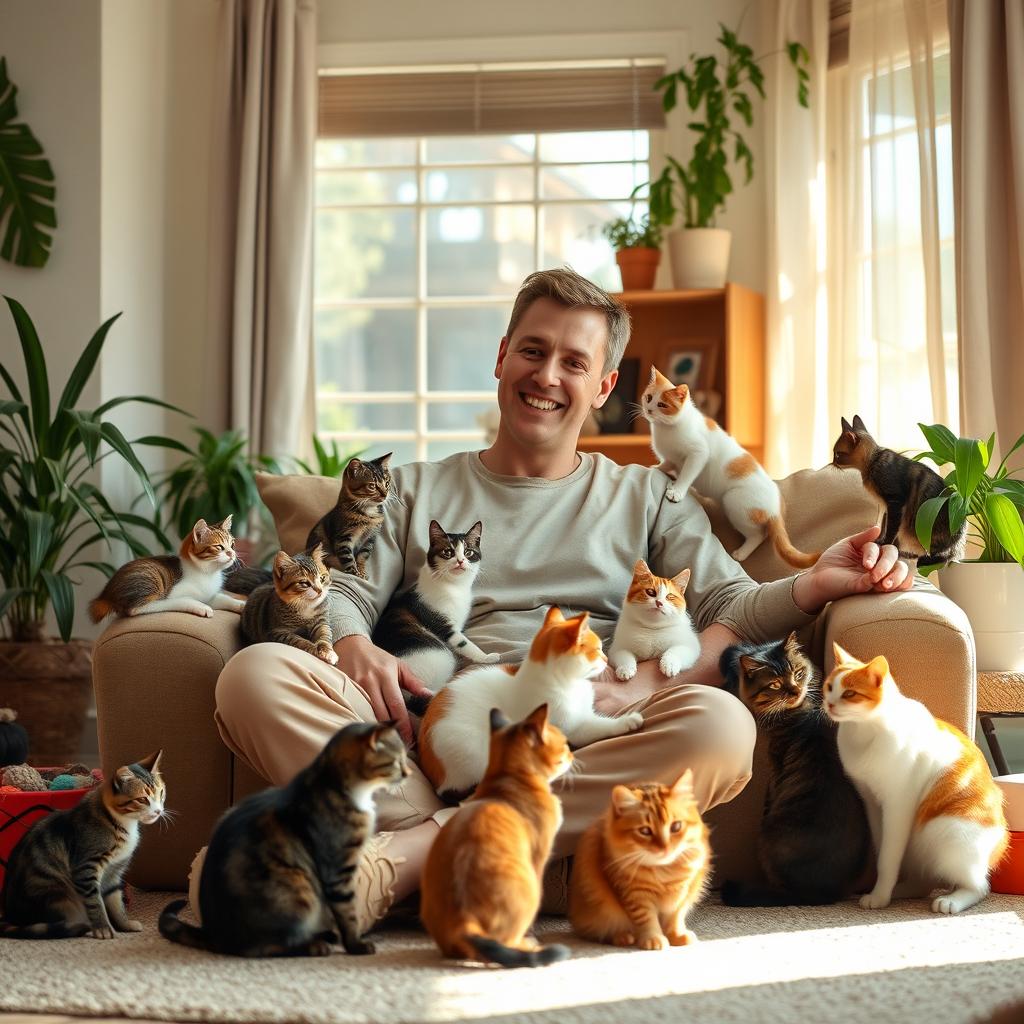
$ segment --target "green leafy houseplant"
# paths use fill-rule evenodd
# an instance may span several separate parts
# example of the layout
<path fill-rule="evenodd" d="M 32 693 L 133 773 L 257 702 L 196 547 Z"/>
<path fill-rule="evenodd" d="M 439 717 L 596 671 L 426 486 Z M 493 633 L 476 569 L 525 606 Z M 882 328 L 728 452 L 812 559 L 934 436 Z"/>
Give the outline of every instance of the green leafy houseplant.
<path fill-rule="evenodd" d="M 662 229 L 660 224 L 651 221 L 650 215 L 646 214 L 638 221 L 633 216 L 616 218 L 602 226 L 601 233 L 617 252 L 632 248 L 659 248 L 662 241 Z"/>
<path fill-rule="evenodd" d="M 340 479 L 351 458 L 360 456 L 365 449 L 360 449 L 348 452 L 339 449 L 337 440 L 332 439 L 330 449 L 326 448 L 316 435 L 313 435 L 312 440 L 316 462 L 315 466 L 298 458 L 294 460 L 298 467 L 305 473 Z"/>
<path fill-rule="evenodd" d="M 155 507 L 156 499 L 149 476 L 132 448 L 139 445 L 178 448 L 178 443 L 166 437 L 146 436 L 129 442 L 118 427 L 105 416 L 118 405 L 131 402 L 147 403 L 182 412 L 164 401 L 146 396 L 117 397 L 90 411 L 76 405 L 95 368 L 110 329 L 120 314 L 110 318 L 96 331 L 75 364 L 55 407 L 51 408 L 49 377 L 43 349 L 30 316 L 16 300 L 6 297 L 19 336 L 28 383 L 27 401 L 22 395 L 7 367 L 0 363 L 0 373 L 10 397 L 0 401 L 0 601 L 0 618 L 11 641 L 41 641 L 46 609 L 52 605 L 62 640 L 66 643 L 71 635 L 75 609 L 74 570 L 89 566 L 110 575 L 115 567 L 105 561 L 89 561 L 87 549 L 98 542 L 123 541 L 137 557 L 151 553 L 135 531 L 146 531 L 164 549 L 170 544 L 159 528 L 143 516 L 115 510 L 89 477 L 99 462 L 111 456 L 127 462 Z"/>
<path fill-rule="evenodd" d="M 990 462 L 995 440 L 994 433 L 987 442 L 976 438 L 958 437 L 942 424 L 918 424 L 930 448 L 914 457 L 919 460 L 928 459 L 940 467 L 949 465 L 953 467 L 944 478 L 946 486 L 942 494 L 923 502 L 914 521 L 918 540 L 926 549 L 930 548 L 933 526 L 942 508 L 948 505 L 950 531 L 955 533 L 967 522 L 969 536 L 981 550 L 977 562 L 1016 562 L 1024 567 L 1024 482 L 1015 478 L 1015 472 L 1007 469 L 1008 458 L 1024 444 L 1024 435 L 1018 438 L 996 469 L 990 472 Z M 924 573 L 939 567 L 923 567 L 920 571 Z"/>
<path fill-rule="evenodd" d="M 686 125 L 695 136 L 694 152 L 686 165 L 669 155 L 661 175 L 649 184 L 649 202 L 652 221 L 670 227 L 681 211 L 686 228 L 714 226 L 715 217 L 734 189 L 729 170 L 729 146 L 735 162 L 744 166 L 746 184 L 753 180 L 753 153 L 734 121 L 734 117 L 749 129 L 753 124 L 752 91 L 764 98 L 764 74 L 750 47 L 739 41 L 738 32 L 721 25 L 718 42 L 725 52 L 721 59 L 715 55 L 691 56 L 687 65 L 662 77 L 654 86 L 661 91 L 664 111 L 671 112 L 677 105 L 681 88 L 688 106 L 698 117 Z M 809 55 L 802 43 L 788 42 L 785 50 L 797 76 L 797 100 L 801 106 L 808 107 Z"/>

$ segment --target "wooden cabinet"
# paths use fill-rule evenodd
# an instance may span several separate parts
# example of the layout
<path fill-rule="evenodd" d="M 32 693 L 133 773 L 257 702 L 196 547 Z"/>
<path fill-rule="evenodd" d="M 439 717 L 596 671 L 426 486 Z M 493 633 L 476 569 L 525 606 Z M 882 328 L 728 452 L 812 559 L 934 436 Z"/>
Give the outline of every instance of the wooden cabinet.
<path fill-rule="evenodd" d="M 685 291 L 674 290 L 622 292 L 615 296 L 629 309 L 632 320 L 631 339 L 626 351 L 615 395 L 619 399 L 635 403 L 648 383 L 652 364 L 669 376 L 688 378 L 692 390 L 720 395 L 720 404 L 714 418 L 759 460 L 763 460 L 765 417 L 764 297 L 738 284 L 727 284 L 724 289 Z M 600 452 L 619 463 L 654 464 L 647 423 L 641 417 L 623 433 L 604 433 L 579 438 L 580 451 Z M 635 386 L 621 392 L 628 376 Z"/>

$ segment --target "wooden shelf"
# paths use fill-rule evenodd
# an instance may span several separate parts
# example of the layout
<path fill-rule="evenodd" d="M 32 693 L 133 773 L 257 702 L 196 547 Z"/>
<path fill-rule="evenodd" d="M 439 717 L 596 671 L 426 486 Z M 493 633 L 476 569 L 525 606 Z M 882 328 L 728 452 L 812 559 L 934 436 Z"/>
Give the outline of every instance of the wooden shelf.
<path fill-rule="evenodd" d="M 681 304 L 681 303 L 706 301 L 724 298 L 727 289 L 703 289 L 687 290 L 665 289 L 659 290 L 652 289 L 636 291 L 625 291 L 617 293 L 612 293 L 614 297 L 627 306 L 640 305 L 652 305 L 664 303 Z"/>

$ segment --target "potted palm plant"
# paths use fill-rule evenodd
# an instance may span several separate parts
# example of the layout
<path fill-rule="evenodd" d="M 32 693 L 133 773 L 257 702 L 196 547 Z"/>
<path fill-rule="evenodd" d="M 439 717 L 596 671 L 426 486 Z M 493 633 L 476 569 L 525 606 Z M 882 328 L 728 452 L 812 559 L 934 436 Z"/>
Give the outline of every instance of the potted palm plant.
<path fill-rule="evenodd" d="M 915 458 L 932 460 L 938 467 L 953 466 L 945 476 L 945 492 L 921 504 L 914 526 L 924 548 L 930 547 L 933 526 L 940 510 L 948 505 L 950 530 L 955 533 L 967 522 L 969 547 L 977 557 L 949 563 L 939 569 L 939 587 L 966 612 L 975 636 L 978 666 L 982 670 L 1024 671 L 1024 492 L 1024 484 L 1007 465 L 1010 457 L 1024 444 L 1024 435 L 1018 438 L 995 469 L 990 468 L 995 435 L 986 440 L 958 436 L 941 424 L 919 425 L 930 447 Z"/>
<path fill-rule="evenodd" d="M 623 290 L 648 290 L 652 288 L 661 256 L 660 247 L 662 239 L 662 230 L 660 224 L 652 221 L 649 212 L 638 221 L 633 216 L 616 218 L 602 226 L 602 233 L 614 249 L 621 276 Z"/>
<path fill-rule="evenodd" d="M 151 553 L 143 537 L 152 537 L 158 549 L 169 548 L 169 541 L 151 521 L 133 513 L 115 511 L 96 484 L 94 471 L 99 461 L 111 456 L 129 465 L 153 505 L 156 501 L 149 475 L 133 449 L 138 445 L 179 448 L 174 440 L 153 435 L 129 441 L 107 415 L 123 403 L 143 402 L 182 412 L 159 399 L 142 396 L 115 398 L 91 410 L 78 408 L 78 401 L 94 370 L 116 316 L 110 318 L 95 333 L 79 357 L 55 406 L 51 406 L 50 383 L 43 347 L 29 315 L 17 301 L 6 298 L 22 347 L 28 394 L 23 396 L 8 368 L 0 362 L 0 374 L 9 396 L 0 402 L 0 622 L 5 636 L 0 642 L 0 687 L 5 703 L 16 706 L 31 737 L 35 763 L 58 764 L 77 758 L 91 687 L 91 642 L 71 637 L 76 603 L 76 570 L 90 566 L 110 576 L 115 567 L 90 553 L 95 545 L 122 542 L 137 557 Z M 44 636 L 47 614 L 52 610 L 61 640 Z"/>

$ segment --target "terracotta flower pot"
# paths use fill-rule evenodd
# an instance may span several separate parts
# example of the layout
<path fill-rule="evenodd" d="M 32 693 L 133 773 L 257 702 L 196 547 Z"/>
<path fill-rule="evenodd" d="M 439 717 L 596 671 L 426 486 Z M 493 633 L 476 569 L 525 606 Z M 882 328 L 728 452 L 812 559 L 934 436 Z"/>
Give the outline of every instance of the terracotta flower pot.
<path fill-rule="evenodd" d="M 619 267 L 624 291 L 637 290 L 649 290 L 653 288 L 655 277 L 661 256 L 660 250 L 656 248 L 638 247 L 619 250 L 616 254 L 616 261 Z"/>

